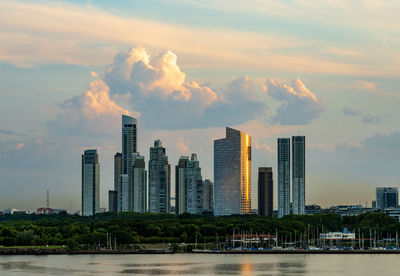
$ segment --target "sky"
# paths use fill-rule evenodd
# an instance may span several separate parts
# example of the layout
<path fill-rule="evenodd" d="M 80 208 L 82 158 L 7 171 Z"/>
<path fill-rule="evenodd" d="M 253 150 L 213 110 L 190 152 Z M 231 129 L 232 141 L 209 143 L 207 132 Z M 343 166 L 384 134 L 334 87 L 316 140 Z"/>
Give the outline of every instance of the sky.
<path fill-rule="evenodd" d="M 252 208 L 257 208 L 257 168 L 261 166 L 273 167 L 276 208 L 276 143 L 278 137 L 306 136 L 306 203 L 325 207 L 342 204 L 361 204 L 370 206 L 378 186 L 399 187 L 400 177 L 400 28 L 398 21 L 400 5 L 397 1 L 354 0 L 316 1 L 295 0 L 275 1 L 264 0 L 170 1 L 16 1 L 2 0 L 0 7 L 0 209 L 11 208 L 34 210 L 46 203 L 46 190 L 50 189 L 50 207 L 80 210 L 81 188 L 81 155 L 86 148 L 97 148 L 99 152 L 101 177 L 101 207 L 108 207 L 107 191 L 113 188 L 113 154 L 121 150 L 121 114 L 138 117 L 138 149 L 148 160 L 149 150 L 155 140 L 160 138 L 166 148 L 171 166 L 175 166 L 180 156 L 197 152 L 204 178 L 213 178 L 213 140 L 225 137 L 226 125 L 244 131 L 252 137 Z"/>

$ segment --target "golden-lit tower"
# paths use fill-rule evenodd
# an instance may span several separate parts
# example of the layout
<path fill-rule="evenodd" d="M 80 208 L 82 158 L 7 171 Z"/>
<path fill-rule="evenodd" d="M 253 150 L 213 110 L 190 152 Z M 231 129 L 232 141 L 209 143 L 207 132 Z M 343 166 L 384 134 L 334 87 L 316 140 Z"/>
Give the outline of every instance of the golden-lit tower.
<path fill-rule="evenodd" d="M 250 213 L 251 207 L 251 139 L 249 135 L 238 130 L 226 127 L 226 138 L 214 140 L 214 215 L 245 214 Z"/>

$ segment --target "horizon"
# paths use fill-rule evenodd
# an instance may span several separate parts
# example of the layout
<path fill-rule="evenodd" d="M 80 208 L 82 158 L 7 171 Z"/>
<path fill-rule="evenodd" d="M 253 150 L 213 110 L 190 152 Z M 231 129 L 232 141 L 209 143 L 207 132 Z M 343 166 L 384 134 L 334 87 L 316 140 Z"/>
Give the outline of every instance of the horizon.
<path fill-rule="evenodd" d="M 340 2 L 318 3 L 303 1 L 253 1 L 246 3 L 239 1 L 167 1 L 111 3 L 107 1 L 5 1 L 0 2 L 0 111 L 0 182 L 2 189 L 0 209 L 12 208 L 33 211 L 46 205 L 46 191 L 50 190 L 50 206 L 74 212 L 81 209 L 81 155 L 85 149 L 96 148 L 99 154 L 100 172 L 100 207 L 108 208 L 108 191 L 113 189 L 113 155 L 121 150 L 121 115 L 131 115 L 138 120 L 138 150 L 148 163 L 149 150 L 154 140 L 161 139 L 172 168 L 177 164 L 180 156 L 197 153 L 203 178 L 213 180 L 213 140 L 224 138 L 226 125 L 242 131 L 252 138 L 252 210 L 257 207 L 257 167 L 272 167 L 274 176 L 274 209 L 277 209 L 277 137 L 306 136 L 306 205 L 317 204 L 324 208 L 336 205 L 371 204 L 377 187 L 399 187 L 400 171 L 400 149 L 399 104 L 400 32 L 396 18 L 400 7 L 395 1 L 379 2 Z M 174 195 L 175 173 L 171 173 L 171 190 Z"/>

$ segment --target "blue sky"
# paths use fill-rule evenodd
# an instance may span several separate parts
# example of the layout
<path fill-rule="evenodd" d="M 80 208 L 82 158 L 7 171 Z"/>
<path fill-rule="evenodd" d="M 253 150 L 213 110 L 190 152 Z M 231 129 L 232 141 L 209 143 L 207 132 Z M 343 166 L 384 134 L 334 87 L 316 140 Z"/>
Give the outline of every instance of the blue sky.
<path fill-rule="evenodd" d="M 99 148 L 101 167 L 101 206 L 107 207 L 107 191 L 113 187 L 112 155 L 120 149 L 120 117 L 122 113 L 139 117 L 139 150 L 147 156 L 154 139 L 161 139 L 166 147 L 171 165 L 176 165 L 180 155 L 198 154 L 204 178 L 212 178 L 212 140 L 223 137 L 225 126 L 235 127 L 248 133 L 253 140 L 253 187 L 257 186 L 256 171 L 258 166 L 272 166 L 276 172 L 276 138 L 300 134 L 307 137 L 307 170 L 306 193 L 307 203 L 327 205 L 371 202 L 376 186 L 399 186 L 400 129 L 398 125 L 400 92 L 400 29 L 398 25 L 399 4 L 395 1 L 223 1 L 6 1 L 0 2 L 0 183 L 2 190 L 0 209 L 10 207 L 33 210 L 45 203 L 46 189 L 50 189 L 52 205 L 77 211 L 80 206 L 80 154 L 88 147 Z M 253 188 L 253 208 L 256 207 L 256 189 Z"/>

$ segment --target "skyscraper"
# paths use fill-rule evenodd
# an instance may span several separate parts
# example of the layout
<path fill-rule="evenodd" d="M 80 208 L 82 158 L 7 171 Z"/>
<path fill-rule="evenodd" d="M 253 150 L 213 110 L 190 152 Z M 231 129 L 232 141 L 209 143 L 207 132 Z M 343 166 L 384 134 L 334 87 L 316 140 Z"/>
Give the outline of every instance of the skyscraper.
<path fill-rule="evenodd" d="M 218 216 L 220 215 L 241 214 L 246 214 L 250 213 L 251 207 L 251 140 L 250 136 L 240 131 L 227 127 L 226 130 L 226 138 L 214 140 L 214 201 L 214 214 Z"/>
<path fill-rule="evenodd" d="M 120 176 L 122 172 L 122 154 L 117 152 L 114 156 L 114 190 L 110 190 L 109 193 L 109 211 L 112 212 L 117 212 L 118 210 L 118 189 L 119 191 L 118 185 Z"/>
<path fill-rule="evenodd" d="M 202 190 L 202 211 L 207 212 L 213 212 L 214 202 L 214 185 L 212 181 L 208 179 L 206 179 L 203 181 Z"/>
<path fill-rule="evenodd" d="M 132 204 L 134 212 L 143 213 L 147 211 L 147 177 L 145 167 L 145 163 L 144 156 L 142 156 L 138 153 L 134 153 L 132 160 L 133 164 L 132 173 L 133 193 L 132 200 L 133 200 Z"/>
<path fill-rule="evenodd" d="M 264 216 L 273 216 L 273 175 L 271 167 L 259 167 L 258 172 L 258 209 L 259 215 Z"/>
<path fill-rule="evenodd" d="M 170 210 L 170 164 L 168 163 L 168 159 L 165 148 L 163 148 L 160 139 L 153 142 L 155 146 L 150 148 L 150 157 L 148 169 L 149 171 L 149 211 L 153 213 L 168 213 Z"/>
<path fill-rule="evenodd" d="M 175 210 L 177 214 L 181 214 L 185 212 L 186 210 L 186 198 L 185 200 L 186 192 L 186 174 L 187 162 L 189 161 L 189 157 L 187 156 L 181 156 L 178 162 L 178 164 L 175 168 Z"/>
<path fill-rule="evenodd" d="M 277 142 L 278 168 L 278 219 L 286 215 L 290 214 L 290 138 L 278 138 Z"/>
<path fill-rule="evenodd" d="M 185 187 L 186 193 L 185 191 L 186 197 L 186 212 L 193 214 L 201 214 L 202 210 L 202 180 L 201 169 L 199 165 L 199 161 L 197 159 L 197 155 L 192 153 L 191 158 L 187 163 L 186 174 L 186 183 Z"/>
<path fill-rule="evenodd" d="M 118 190 L 117 197 L 118 195 L 118 212 L 128 212 L 132 211 L 132 191 L 129 179 L 129 175 L 127 174 L 121 174 L 119 179 Z"/>
<path fill-rule="evenodd" d="M 88 149 L 90 150 L 85 150 L 82 156 L 82 216 L 88 216 L 93 215 L 99 211 L 100 179 L 100 170 L 99 166 L 97 150 L 95 149 Z"/>
<path fill-rule="evenodd" d="M 137 120 L 131 116 L 122 115 L 122 162 L 121 166 L 122 174 L 127 174 L 129 175 L 132 168 L 132 154 L 137 152 Z"/>
<path fill-rule="evenodd" d="M 122 154 L 118 152 L 114 155 L 114 191 L 118 191 L 118 186 L 119 178 L 122 172 Z"/>
<path fill-rule="evenodd" d="M 398 188 L 394 187 L 377 187 L 376 190 L 376 208 L 379 209 L 383 209 L 391 207 L 397 207 L 398 205 Z"/>
<path fill-rule="evenodd" d="M 109 190 L 108 199 L 109 199 L 108 204 L 109 208 L 109 212 L 118 212 L 118 191 L 113 190 Z"/>
<path fill-rule="evenodd" d="M 305 136 L 293 136 L 292 139 L 292 202 L 293 214 L 305 214 Z"/>

